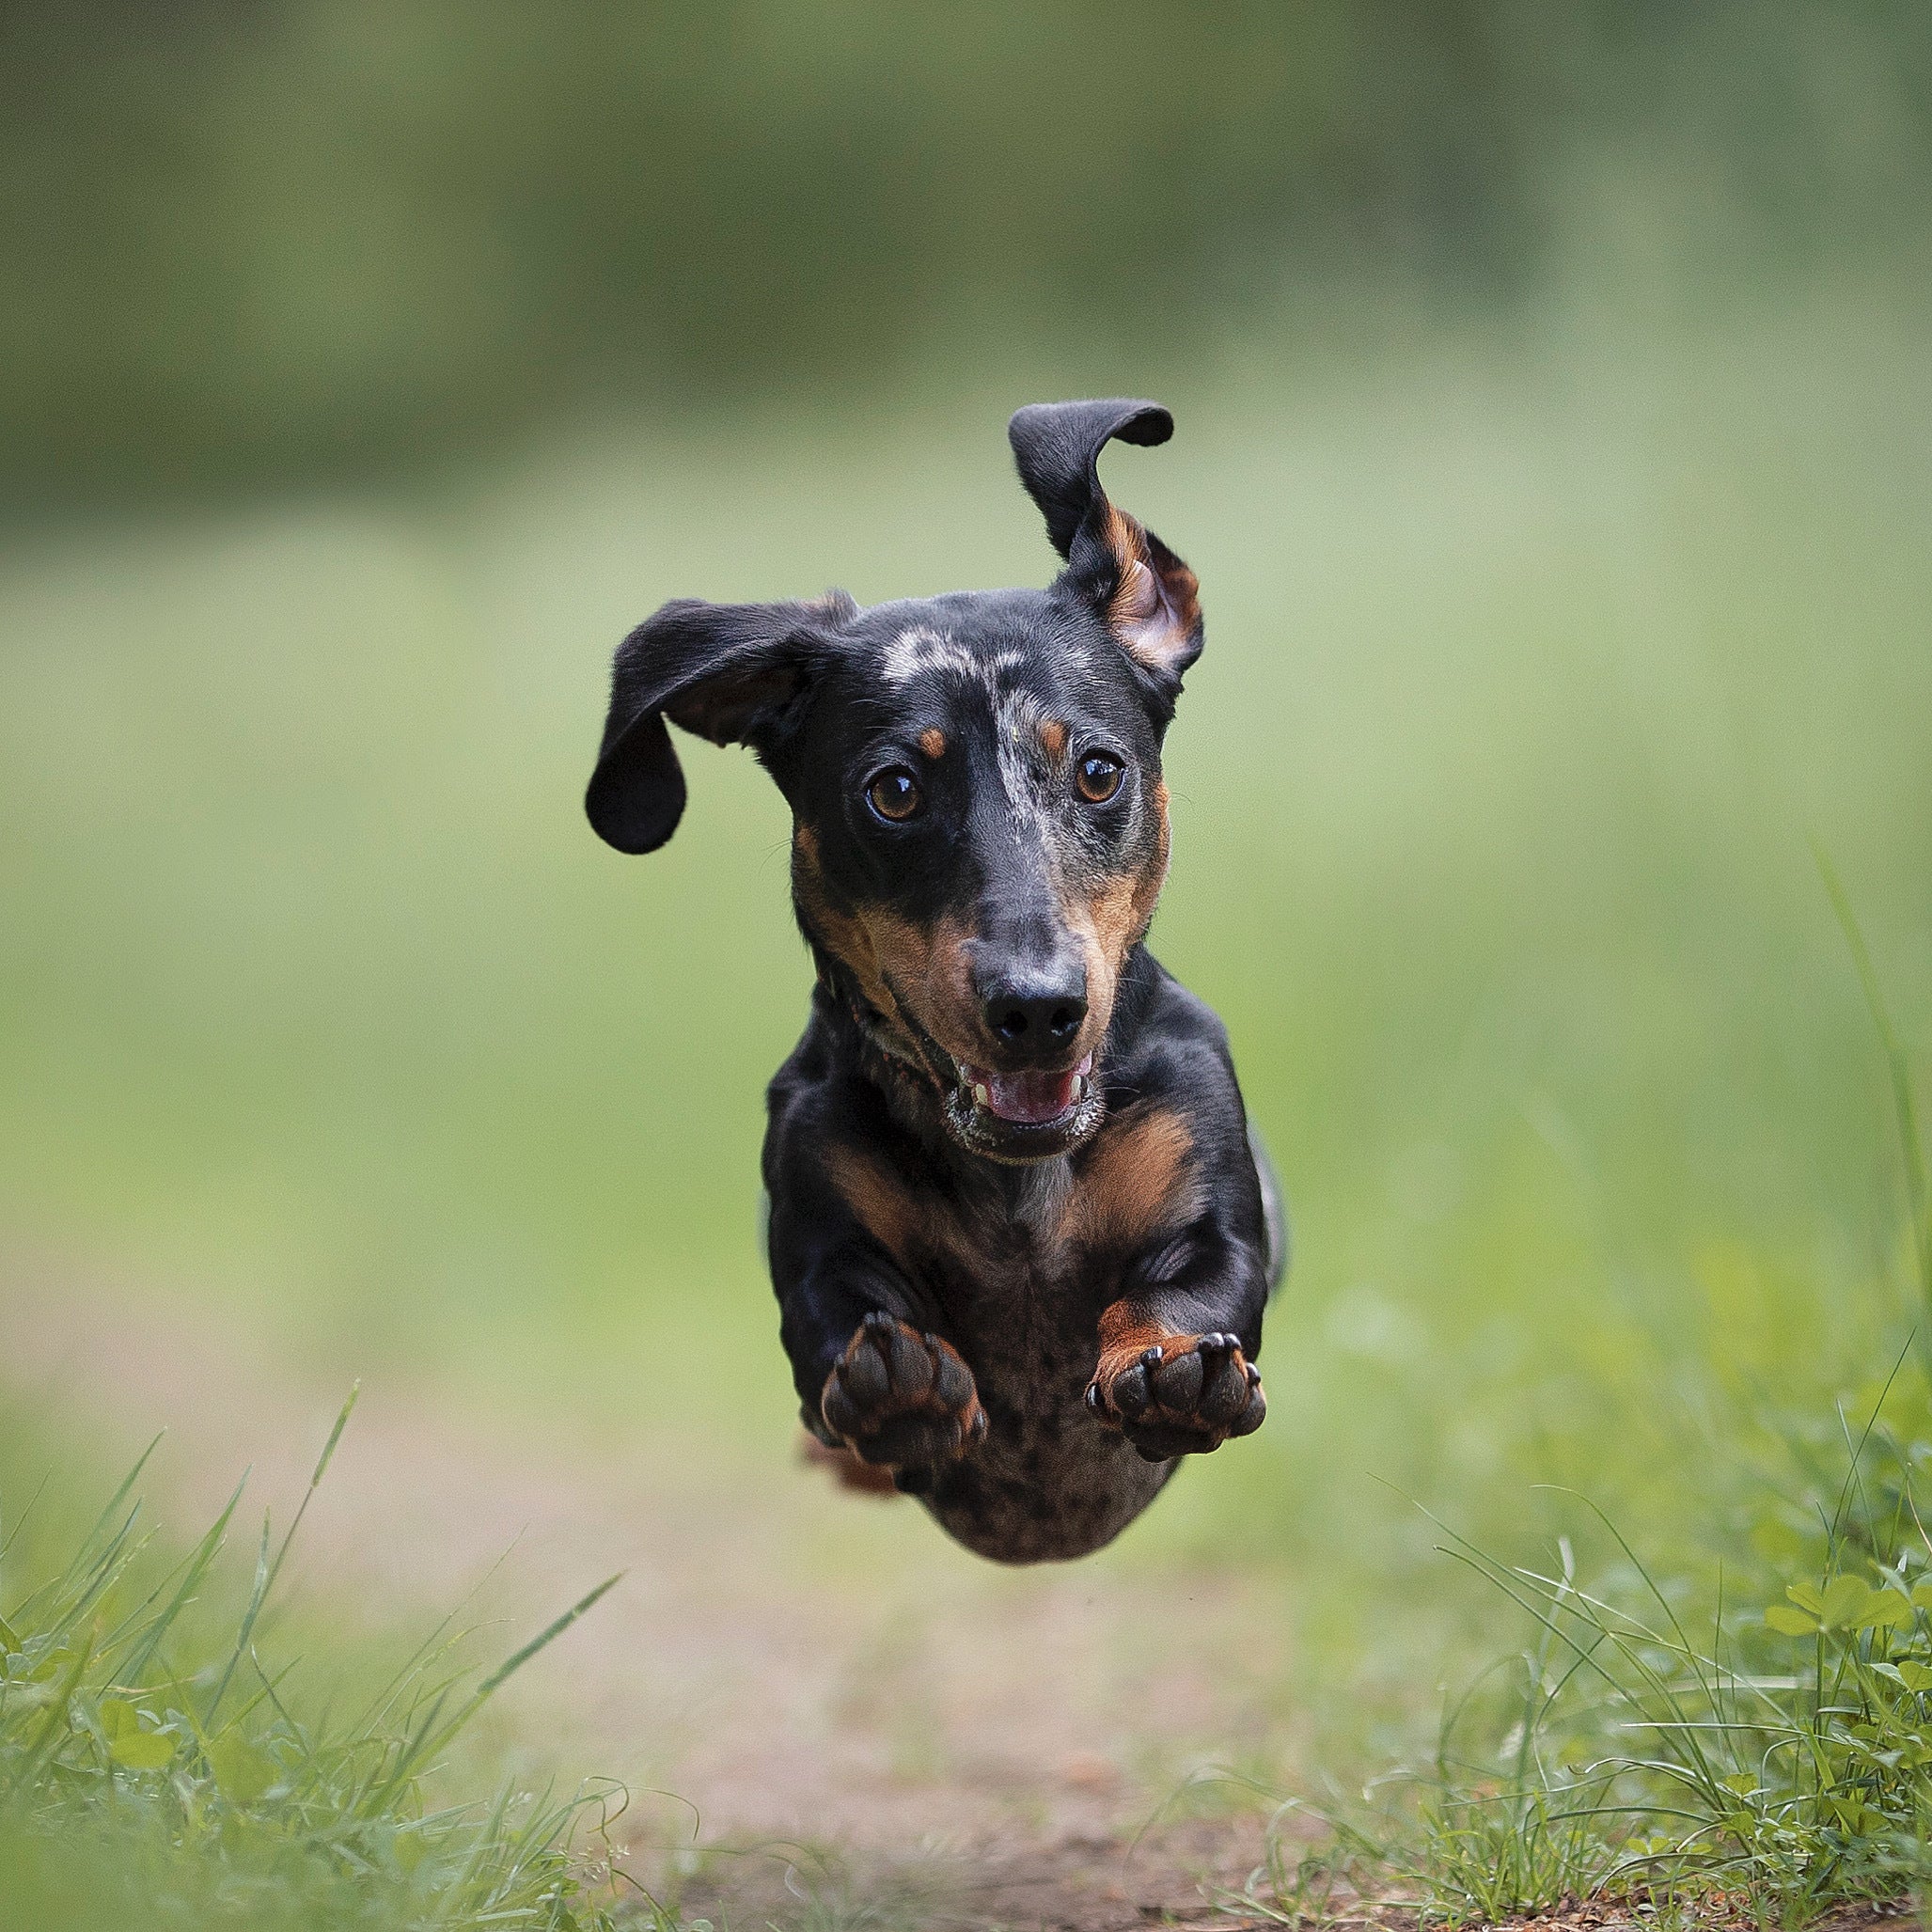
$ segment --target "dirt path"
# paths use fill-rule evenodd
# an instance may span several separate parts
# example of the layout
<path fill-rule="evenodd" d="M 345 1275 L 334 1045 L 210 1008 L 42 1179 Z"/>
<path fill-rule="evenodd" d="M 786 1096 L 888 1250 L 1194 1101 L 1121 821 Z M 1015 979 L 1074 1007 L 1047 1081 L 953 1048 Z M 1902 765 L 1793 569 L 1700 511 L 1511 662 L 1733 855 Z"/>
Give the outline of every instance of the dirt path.
<path fill-rule="evenodd" d="M 719 1473 L 652 1444 L 648 1426 L 616 1443 L 561 1437 L 546 1416 L 540 1457 L 526 1419 L 499 1422 L 427 1378 L 386 1367 L 367 1379 L 354 1421 L 304 1531 L 310 1587 L 343 1590 L 387 1611 L 445 1610 L 513 1544 L 500 1593 L 527 1627 L 619 1567 L 626 1581 L 510 1688 L 510 1720 L 549 1752 L 687 1800 L 710 1852 L 683 1879 L 687 1906 L 746 1924 L 797 1920 L 802 1892 L 827 1907 L 857 1895 L 905 1923 L 1104 1928 L 1204 1911 L 1202 1882 L 1238 1883 L 1259 1856 L 1260 1824 L 1253 1815 L 1168 1823 L 1129 1843 L 1194 1767 L 1260 1754 L 1277 1741 L 1275 1617 L 1253 1585 L 1221 1574 L 1155 1576 L 1108 1560 L 1037 1571 L 1003 1572 L 955 1551 L 910 1503 L 839 1492 L 823 1471 L 789 1462 Z M 340 1396 L 294 1382 L 273 1359 L 189 1307 L 55 1278 L 45 1257 L 0 1261 L 0 1390 L 52 1403 L 75 1422 L 130 1443 L 167 1427 L 151 1489 L 187 1520 L 218 1507 L 242 1468 L 253 1464 L 252 1497 L 287 1518 Z M 663 1875 L 652 1839 L 689 1830 L 691 1814 L 665 1804 L 643 1812 L 636 1857 Z"/>

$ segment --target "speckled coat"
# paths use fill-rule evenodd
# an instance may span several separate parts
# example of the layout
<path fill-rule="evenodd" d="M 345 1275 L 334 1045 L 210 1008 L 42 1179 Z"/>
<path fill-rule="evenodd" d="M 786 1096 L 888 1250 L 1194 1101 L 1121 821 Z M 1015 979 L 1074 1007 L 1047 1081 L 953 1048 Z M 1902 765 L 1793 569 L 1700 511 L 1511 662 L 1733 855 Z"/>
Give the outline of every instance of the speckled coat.
<path fill-rule="evenodd" d="M 1022 409 L 1009 431 L 1020 472 L 1067 567 L 1047 589 L 958 592 L 861 608 L 840 591 L 808 604 L 668 604 L 620 648 L 605 737 L 587 803 L 599 834 L 624 852 L 649 852 L 672 835 L 685 793 L 666 720 L 721 743 L 750 745 L 793 807 L 792 898 L 819 977 L 806 1036 L 773 1083 L 764 1158 L 773 1280 L 808 1429 L 853 1470 L 885 1471 L 967 1547 L 1004 1562 L 1071 1558 L 1100 1547 L 1148 1504 L 1180 1458 L 1252 1432 L 1266 1411 L 1257 1365 L 1264 1306 L 1287 1258 L 1278 1188 L 1250 1134 L 1221 1024 L 1144 950 L 1170 845 L 1161 744 L 1203 632 L 1194 573 L 1101 490 L 1096 462 L 1107 441 L 1164 442 L 1172 422 L 1154 403 L 1089 401 Z"/>

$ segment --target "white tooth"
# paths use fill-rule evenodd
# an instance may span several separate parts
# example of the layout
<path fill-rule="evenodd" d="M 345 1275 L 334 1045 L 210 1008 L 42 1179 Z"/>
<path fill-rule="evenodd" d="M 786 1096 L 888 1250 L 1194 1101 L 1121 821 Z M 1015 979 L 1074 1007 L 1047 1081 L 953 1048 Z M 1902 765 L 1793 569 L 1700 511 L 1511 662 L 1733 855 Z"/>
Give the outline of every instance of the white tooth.
<path fill-rule="evenodd" d="M 976 1083 L 972 1090 L 976 1104 L 982 1107 L 990 1107 L 990 1092 L 985 1084 Z"/>
<path fill-rule="evenodd" d="M 1073 1100 L 1075 1104 L 1080 1103 L 1086 1096 L 1088 1083 L 1084 1076 L 1076 1075 L 1073 1084 Z"/>

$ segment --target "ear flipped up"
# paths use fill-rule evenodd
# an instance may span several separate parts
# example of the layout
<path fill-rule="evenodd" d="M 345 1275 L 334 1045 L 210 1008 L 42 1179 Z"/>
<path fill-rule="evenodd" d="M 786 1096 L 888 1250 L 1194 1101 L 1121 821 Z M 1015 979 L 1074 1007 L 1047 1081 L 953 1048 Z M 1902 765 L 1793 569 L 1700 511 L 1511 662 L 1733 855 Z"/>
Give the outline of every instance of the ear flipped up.
<path fill-rule="evenodd" d="M 665 720 L 717 744 L 750 744 L 763 751 L 777 739 L 802 698 L 827 625 L 850 614 L 854 606 L 839 592 L 819 603 L 722 605 L 689 599 L 668 603 L 626 637 L 615 655 L 610 705 L 599 758 L 586 795 L 587 815 L 598 835 L 621 853 L 645 854 L 664 844 L 675 830 L 685 803 L 685 783 Z"/>
<path fill-rule="evenodd" d="M 1013 414 L 1008 432 L 1022 482 L 1044 512 L 1053 545 L 1069 563 L 1063 576 L 1102 609 L 1116 638 L 1169 705 L 1177 695 L 1182 676 L 1200 653 L 1203 635 L 1197 579 L 1186 564 L 1138 521 L 1110 502 L 1100 484 L 1097 466 L 1101 451 L 1111 439 L 1150 447 L 1167 442 L 1172 432 L 1172 416 L 1163 406 L 1146 401 L 1114 400 L 1028 405 Z"/>

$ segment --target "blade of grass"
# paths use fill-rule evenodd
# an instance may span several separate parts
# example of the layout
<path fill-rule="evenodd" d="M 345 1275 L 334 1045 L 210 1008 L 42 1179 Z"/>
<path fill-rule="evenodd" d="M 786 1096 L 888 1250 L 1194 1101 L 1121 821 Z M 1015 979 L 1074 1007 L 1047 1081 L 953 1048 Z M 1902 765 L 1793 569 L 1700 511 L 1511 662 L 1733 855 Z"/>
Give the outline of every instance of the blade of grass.
<path fill-rule="evenodd" d="M 221 1548 L 229 1521 L 238 1506 L 247 1478 L 245 1474 L 216 1520 L 204 1534 L 182 1567 L 181 1580 L 165 1607 L 156 1615 L 124 1674 L 137 1682 L 177 1618 L 190 1601 Z"/>
<path fill-rule="evenodd" d="M 361 1385 L 358 1378 L 339 1409 L 304 1496 L 272 1561 L 269 1556 L 270 1523 L 265 1514 L 253 1593 L 223 1674 L 202 1718 L 203 1727 L 210 1730 L 253 1633 L 260 1610 L 283 1565 L 307 1509 L 322 1481 L 358 1398 Z"/>
<path fill-rule="evenodd" d="M 264 1595 L 279 1574 L 307 1510 L 324 1477 L 359 1397 L 360 1378 L 353 1383 L 337 1416 L 305 1493 L 269 1570 Z"/>
<path fill-rule="evenodd" d="M 0 1561 L 5 1559 L 46 1490 L 52 1471 L 43 1470 L 32 1495 L 0 1542 Z"/>
<path fill-rule="evenodd" d="M 264 1512 L 255 1576 L 251 1595 L 221 1678 L 201 1717 L 201 1728 L 212 1736 L 217 1712 L 225 1697 L 238 1664 L 247 1646 L 273 1578 L 269 1549 L 271 1535 L 270 1516 Z"/>
<path fill-rule="evenodd" d="M 385 1802 L 416 1765 L 456 1736 L 505 1682 L 589 1610 L 623 1578 L 623 1571 L 605 1579 L 491 1673 L 450 1718 L 436 1722 L 444 1702 L 441 1696 L 398 1760 L 387 1782 L 370 1798 Z"/>
<path fill-rule="evenodd" d="M 165 1432 L 156 1434 L 149 1441 L 100 1514 L 92 1527 L 77 1547 L 76 1563 L 85 1559 L 86 1553 L 91 1549 L 94 1540 L 116 1516 L 160 1443 Z"/>
<path fill-rule="evenodd" d="M 1919 1277 L 1922 1314 L 1916 1330 L 1928 1377 L 1932 1379 L 1932 1212 L 1928 1212 L 1928 1180 L 1916 1117 L 1909 1064 L 1894 1029 L 1863 934 L 1841 880 L 1823 849 L 1814 845 L 1814 855 L 1827 890 L 1852 953 L 1865 998 L 1887 1060 L 1906 1184 L 1909 1217 Z"/>

